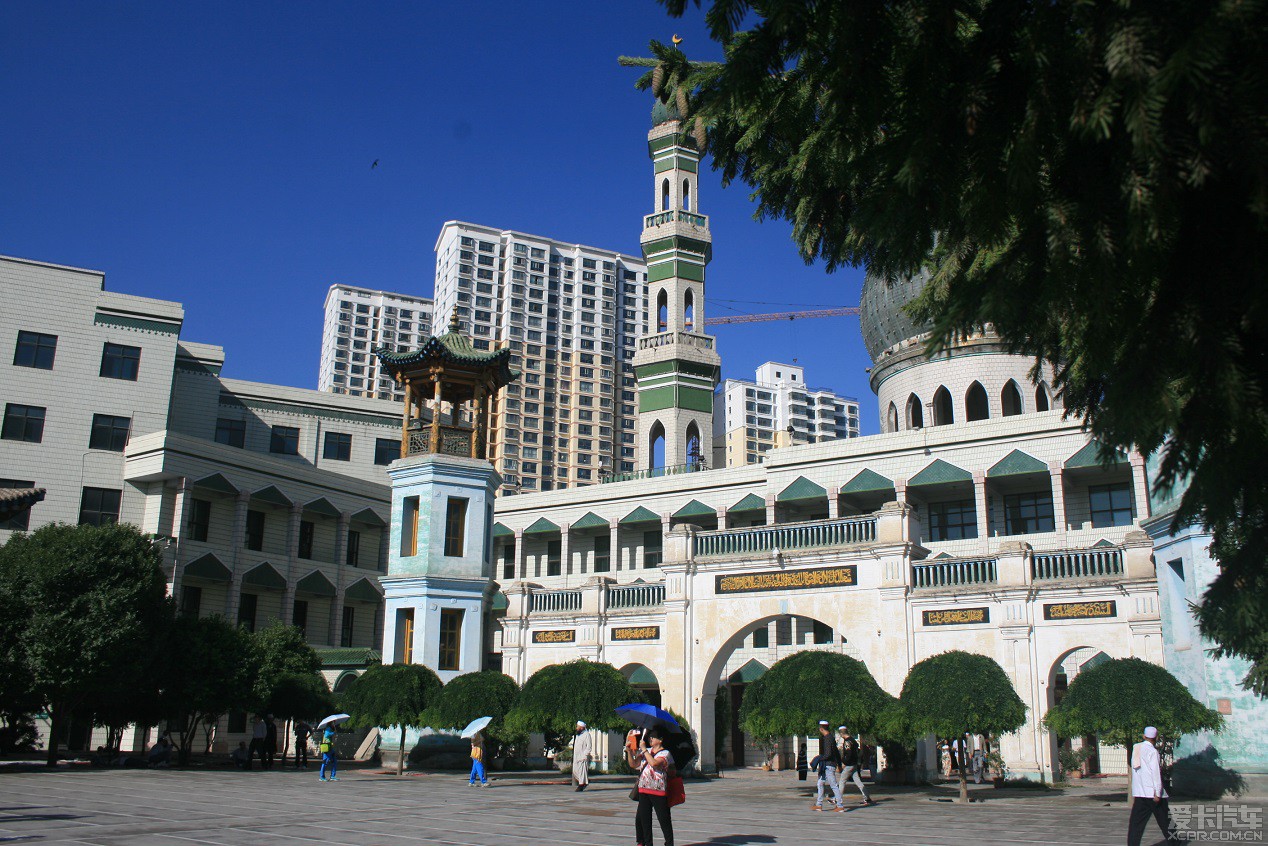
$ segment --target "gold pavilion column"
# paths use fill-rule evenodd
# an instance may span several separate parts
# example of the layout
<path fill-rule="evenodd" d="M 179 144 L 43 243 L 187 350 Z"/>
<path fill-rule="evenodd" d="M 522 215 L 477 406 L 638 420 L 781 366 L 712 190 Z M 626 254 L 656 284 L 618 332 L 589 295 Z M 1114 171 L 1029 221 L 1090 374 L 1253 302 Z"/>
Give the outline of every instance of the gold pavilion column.
<path fill-rule="evenodd" d="M 413 391 L 413 384 L 409 381 L 405 381 L 404 411 L 402 429 L 402 439 L 400 457 L 407 457 L 409 450 L 409 441 L 410 437 L 409 432 L 411 423 L 414 398 Z"/>
<path fill-rule="evenodd" d="M 441 439 L 442 401 L 442 373 L 433 372 L 434 382 L 434 399 L 433 418 L 431 430 L 429 451 L 434 454 L 440 453 Z"/>
<path fill-rule="evenodd" d="M 475 414 L 474 429 L 472 441 L 472 458 L 482 459 L 486 457 L 486 431 L 488 415 L 488 393 L 485 385 L 477 384 L 474 389 L 474 398 Z"/>

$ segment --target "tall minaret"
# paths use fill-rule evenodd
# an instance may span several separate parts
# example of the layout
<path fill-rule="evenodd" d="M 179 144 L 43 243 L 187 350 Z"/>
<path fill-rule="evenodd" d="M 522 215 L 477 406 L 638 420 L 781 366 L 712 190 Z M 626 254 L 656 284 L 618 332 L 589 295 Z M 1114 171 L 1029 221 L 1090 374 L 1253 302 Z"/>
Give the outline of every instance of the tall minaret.
<path fill-rule="evenodd" d="M 638 385 L 638 452 L 641 470 L 708 462 L 712 458 L 713 400 L 721 369 L 714 338 L 704 334 L 704 269 L 711 257 L 711 238 L 707 217 L 699 213 L 698 182 L 700 150 L 674 106 L 657 103 L 652 112 L 653 127 L 647 136 L 654 167 L 654 213 L 645 217 L 641 244 L 648 271 L 648 332 L 640 341 L 633 361 Z"/>

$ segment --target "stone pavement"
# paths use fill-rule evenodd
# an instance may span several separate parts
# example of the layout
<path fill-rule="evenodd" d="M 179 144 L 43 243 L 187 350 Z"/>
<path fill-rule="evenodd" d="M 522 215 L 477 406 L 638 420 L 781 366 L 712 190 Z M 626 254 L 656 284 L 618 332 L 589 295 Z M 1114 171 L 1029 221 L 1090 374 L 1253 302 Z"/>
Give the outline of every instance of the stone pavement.
<path fill-rule="evenodd" d="M 366 769 L 346 771 L 336 783 L 318 783 L 315 771 L 230 771 L 63 770 L 0 773 L 0 843 L 89 844 L 96 846 L 179 846 L 183 844 L 354 844 L 472 846 L 495 844 L 563 844 L 567 846 L 628 846 L 633 843 L 634 804 L 626 798 L 632 779 L 603 778 L 579 795 L 563 784 L 542 784 L 537 773 L 496 778 L 489 789 L 469 788 L 463 775 L 449 772 L 397 777 Z M 1040 846 L 1044 844 L 1120 844 L 1124 842 L 1127 810 L 1119 787 L 1080 787 L 1067 792 L 979 789 L 974 793 L 987 801 L 964 806 L 938 800 L 953 791 L 876 788 L 877 807 L 853 807 L 848 813 L 810 812 L 811 782 L 798 783 L 794 774 L 745 771 L 707 782 L 688 782 L 688 803 L 673 811 L 677 846 L 737 846 L 775 844 L 868 846 L 872 844 Z"/>

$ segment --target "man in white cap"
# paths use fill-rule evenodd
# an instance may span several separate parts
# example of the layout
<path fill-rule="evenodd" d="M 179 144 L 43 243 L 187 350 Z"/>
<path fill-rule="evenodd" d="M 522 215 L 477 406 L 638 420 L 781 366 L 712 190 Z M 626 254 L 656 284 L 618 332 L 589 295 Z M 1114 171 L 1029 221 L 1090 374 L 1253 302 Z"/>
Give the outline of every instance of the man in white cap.
<path fill-rule="evenodd" d="M 818 775 L 816 801 L 812 807 L 814 811 L 821 811 L 825 792 L 825 785 L 831 789 L 839 812 L 845 812 L 841 786 L 836 776 L 841 766 L 841 756 L 827 720 L 820 720 L 818 725 L 820 733 L 819 746 L 819 754 L 814 760 Z"/>
<path fill-rule="evenodd" d="M 572 781 L 577 792 L 583 791 L 589 782 L 589 765 L 592 749 L 592 741 L 585 722 L 578 720 L 576 724 L 576 733 L 573 746 Z"/>
<path fill-rule="evenodd" d="M 1133 747 L 1131 757 L 1131 787 L 1133 799 L 1130 813 L 1128 837 L 1128 846 L 1139 846 L 1150 816 L 1154 817 L 1167 840 L 1174 839 L 1174 830 L 1170 822 L 1166 791 L 1162 784 L 1160 768 L 1160 756 L 1155 746 L 1158 730 L 1151 725 L 1142 732 L 1144 739 Z"/>

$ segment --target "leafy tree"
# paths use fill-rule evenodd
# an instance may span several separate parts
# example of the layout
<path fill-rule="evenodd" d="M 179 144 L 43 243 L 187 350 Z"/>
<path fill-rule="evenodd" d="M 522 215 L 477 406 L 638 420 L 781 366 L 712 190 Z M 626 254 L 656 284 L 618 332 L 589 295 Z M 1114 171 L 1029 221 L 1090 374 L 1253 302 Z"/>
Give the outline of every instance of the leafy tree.
<path fill-rule="evenodd" d="M 711 35 L 724 46 L 725 63 L 690 63 L 679 49 L 652 42 L 652 57 L 621 62 L 651 68 L 637 83 L 676 107 L 699 146 L 706 147 L 726 183 L 738 179 L 752 188 L 759 218 L 787 218 L 802 258 L 835 267 L 862 264 L 882 279 L 930 269 L 932 277 L 912 315 L 929 322 L 933 353 L 956 332 L 991 323 L 1016 351 L 1051 362 L 1067 409 L 1086 418 L 1094 435 L 1109 446 L 1162 452 L 1161 487 L 1189 480 L 1175 525 L 1197 518 L 1212 530 L 1223 571 L 1205 594 L 1200 623 L 1222 652 L 1260 662 L 1246 683 L 1261 693 L 1268 691 L 1268 604 L 1262 551 L 1268 544 L 1268 296 L 1263 270 L 1268 253 L 1268 133 L 1268 51 L 1262 50 L 1268 3 L 1035 3 L 1007 0 L 954 4 L 930 0 L 883 5 L 830 0 L 714 0 L 706 4 Z M 660 0 L 675 17 L 701 0 Z"/>
<path fill-rule="evenodd" d="M 605 731 L 624 731 L 629 725 L 614 713 L 618 706 L 642 701 L 641 695 L 632 687 L 618 669 L 609 664 L 580 659 L 569 662 L 547 666 L 536 672 L 526 681 L 514 706 L 505 719 L 505 730 L 515 735 L 526 735 L 534 732 L 553 733 L 567 737 L 573 734 L 577 720 L 586 722 L 589 727 Z"/>
<path fill-rule="evenodd" d="M 333 712 L 336 706 L 335 699 L 324 677 L 319 673 L 305 673 L 286 671 L 274 678 L 265 711 L 284 721 L 282 757 L 284 761 L 289 750 L 290 739 L 294 732 L 293 727 L 296 720 L 314 718 Z"/>
<path fill-rule="evenodd" d="M 283 700 L 289 712 L 300 705 L 315 705 L 317 710 L 321 710 L 321 690 L 329 691 L 329 687 L 320 675 L 321 658 L 308 643 L 302 629 L 276 621 L 252 635 L 256 674 L 253 683 L 253 708 L 282 719 L 282 759 L 286 759 L 289 748 L 291 734 L 290 719 L 296 716 L 311 716 L 313 711 L 282 714 L 270 706 L 277 697 L 276 687 L 286 678 L 289 689 L 283 692 L 283 697 L 299 696 L 299 699 Z M 306 681 L 297 681 L 296 676 L 308 677 Z"/>
<path fill-rule="evenodd" d="M 836 653 L 809 650 L 796 653 L 778 661 L 763 675 L 747 687 L 740 708 L 740 722 L 745 731 L 756 737 L 783 737 L 814 734 L 820 719 L 827 719 L 832 726 L 845 725 L 857 733 L 871 733 L 880 714 L 894 699 L 881 689 L 865 665 L 857 659 Z"/>
<path fill-rule="evenodd" d="M 913 738 L 930 734 L 948 739 L 980 734 L 993 736 L 1018 730 L 1026 721 L 1026 708 L 1003 669 L 989 657 L 961 651 L 950 651 L 923 660 L 911 668 L 902 688 L 900 703 L 903 712 L 899 721 Z M 968 802 L 965 756 L 959 755 L 960 802 Z"/>
<path fill-rule="evenodd" d="M 1060 703 L 1048 711 L 1045 722 L 1049 729 L 1064 737 L 1076 737 L 1093 733 L 1107 744 L 1129 747 L 1139 740 L 1145 727 L 1153 724 L 1164 735 L 1174 738 L 1201 730 L 1218 731 L 1224 722 L 1222 716 L 1195 699 L 1178 679 L 1163 667 L 1137 658 L 1110 660 L 1080 672 L 1071 683 Z"/>
<path fill-rule="evenodd" d="M 80 526 L 49 524 L 30 534 L 14 534 L 0 549 L 0 605 L 17 612 L 19 621 L 12 646 L 31 680 L 30 690 L 46 704 L 52 720 L 47 758 L 49 766 L 56 764 L 58 740 L 71 713 L 112 690 L 122 680 L 136 682 L 137 656 L 154 649 L 170 612 L 159 550 L 134 527 L 128 525 Z"/>
<path fill-rule="evenodd" d="M 425 726 L 425 713 L 440 694 L 443 686 L 435 672 L 422 664 L 373 665 L 354 680 L 342 694 L 342 705 L 351 716 L 350 725 L 360 727 L 398 726 L 401 730 L 401 740 L 397 765 L 397 775 L 403 774 L 406 728 Z"/>
<path fill-rule="evenodd" d="M 426 723 L 434 728 L 462 728 L 475 719 L 485 716 L 493 718 L 485 732 L 486 736 L 499 745 L 511 745 L 521 741 L 523 736 L 510 733 L 505 729 L 504 722 L 506 715 L 513 707 L 519 694 L 519 687 L 511 677 L 493 669 L 458 676 L 447 683 L 425 716 Z"/>
<path fill-rule="evenodd" d="M 200 618 L 181 614 L 173 623 L 167 645 L 169 658 L 162 677 L 161 707 L 178 734 L 179 759 L 182 764 L 188 763 L 199 728 L 216 722 L 229 711 L 247 708 L 252 700 L 252 686 L 255 676 L 256 653 L 249 633 L 218 616 Z"/>

